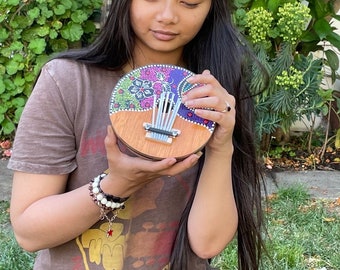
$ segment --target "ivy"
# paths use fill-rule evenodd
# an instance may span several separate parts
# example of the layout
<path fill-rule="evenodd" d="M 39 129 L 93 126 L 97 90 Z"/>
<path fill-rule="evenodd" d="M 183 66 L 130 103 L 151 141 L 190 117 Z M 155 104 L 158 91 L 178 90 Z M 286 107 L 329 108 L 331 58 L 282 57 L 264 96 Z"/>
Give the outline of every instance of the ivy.
<path fill-rule="evenodd" d="M 80 0 L 27 0 L 25 1 L 15 0 L 0 1 L 0 23 L 1 23 L 0 32 L 0 138 L 13 136 L 23 108 L 31 92 L 35 79 L 39 72 L 42 65 L 49 59 L 52 54 L 65 50 L 72 47 L 85 45 L 92 41 L 96 34 L 95 22 L 93 20 L 95 13 L 99 11 L 102 4 L 102 0 L 88 0 L 84 1 Z"/>

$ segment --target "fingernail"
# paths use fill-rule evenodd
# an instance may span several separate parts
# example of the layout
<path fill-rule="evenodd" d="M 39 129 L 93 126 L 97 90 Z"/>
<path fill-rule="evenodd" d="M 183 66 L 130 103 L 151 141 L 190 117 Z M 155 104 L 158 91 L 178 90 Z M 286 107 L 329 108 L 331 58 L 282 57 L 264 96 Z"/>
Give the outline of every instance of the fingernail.
<path fill-rule="evenodd" d="M 193 105 L 193 102 L 189 100 L 190 101 L 185 101 L 184 104 L 185 106 L 189 107 Z"/>
<path fill-rule="evenodd" d="M 198 157 L 199 159 L 203 154 L 203 152 L 201 151 L 199 151 L 195 153 Z"/>
<path fill-rule="evenodd" d="M 192 76 L 188 78 L 187 77 L 187 82 L 191 83 L 194 79 L 195 76 L 194 75 Z"/>
<path fill-rule="evenodd" d="M 178 161 L 174 158 L 168 161 L 169 166 L 170 165 L 173 165 Z"/>

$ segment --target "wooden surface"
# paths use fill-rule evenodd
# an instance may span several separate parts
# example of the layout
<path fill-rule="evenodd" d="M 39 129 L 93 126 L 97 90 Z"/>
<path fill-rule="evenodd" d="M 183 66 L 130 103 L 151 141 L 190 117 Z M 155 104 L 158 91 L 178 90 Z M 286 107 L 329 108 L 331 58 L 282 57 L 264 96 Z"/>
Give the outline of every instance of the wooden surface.
<path fill-rule="evenodd" d="M 174 157 L 178 159 L 182 159 L 193 153 L 195 153 L 202 149 L 213 133 L 206 128 L 206 127 L 192 123 L 177 116 L 173 128 L 181 131 L 180 135 L 172 139 L 172 143 L 170 144 L 149 139 L 145 136 L 147 132 L 142 124 L 149 123 L 152 118 L 152 110 L 139 112 L 133 111 L 122 111 L 114 113 L 110 115 L 112 125 L 117 137 L 133 151 L 137 154 L 148 158 L 157 159 L 162 159 L 168 157 Z"/>

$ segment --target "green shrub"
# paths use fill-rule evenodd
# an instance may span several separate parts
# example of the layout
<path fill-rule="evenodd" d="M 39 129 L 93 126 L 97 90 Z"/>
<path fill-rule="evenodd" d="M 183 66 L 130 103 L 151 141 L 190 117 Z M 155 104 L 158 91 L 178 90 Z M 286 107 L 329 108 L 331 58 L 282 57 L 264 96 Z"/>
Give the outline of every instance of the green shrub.
<path fill-rule="evenodd" d="M 15 128 L 27 99 L 31 92 L 32 86 L 41 67 L 49 58 L 54 53 L 59 52 L 69 48 L 82 46 L 92 40 L 96 33 L 96 29 L 94 19 L 102 4 L 102 0 L 38 0 L 34 1 L 28 0 L 7 0 L 5 1 L 0 1 L 0 113 L 0 137 L 9 137 L 14 135 Z"/>

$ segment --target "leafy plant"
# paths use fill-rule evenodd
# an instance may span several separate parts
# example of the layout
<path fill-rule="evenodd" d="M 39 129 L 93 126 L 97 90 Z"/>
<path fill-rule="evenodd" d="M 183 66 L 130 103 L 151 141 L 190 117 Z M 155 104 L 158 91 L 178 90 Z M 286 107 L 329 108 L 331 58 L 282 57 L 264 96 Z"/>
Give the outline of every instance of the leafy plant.
<path fill-rule="evenodd" d="M 27 0 L 22 1 L 18 0 L 8 0 L 6 1 L 0 1 L 0 115 L 0 137 L 8 137 L 15 134 L 13 134 L 24 106 L 31 91 L 33 83 L 41 67 L 49 58 L 51 54 L 70 48 L 82 46 L 84 43 L 88 43 L 94 36 L 96 32 L 96 28 L 93 19 L 100 8 L 102 4 L 101 0 Z"/>
<path fill-rule="evenodd" d="M 334 0 L 311 0 L 307 1 L 289 0 L 233 0 L 236 7 L 234 14 L 235 22 L 253 47 L 259 60 L 267 71 L 269 76 L 268 83 L 257 66 L 253 66 L 253 79 L 251 83 L 252 90 L 256 95 L 257 120 L 256 127 L 261 143 L 262 150 L 268 150 L 272 133 L 279 128 L 288 134 L 291 124 L 305 116 L 310 119 L 319 114 L 327 114 L 329 110 L 329 102 L 333 98 L 321 86 L 324 73 L 323 68 L 326 64 L 331 70 L 332 77 L 334 81 L 339 64 L 338 57 L 332 49 L 324 49 L 321 42 L 327 42 L 340 50 L 340 36 L 334 32 L 328 17 L 339 19 L 334 10 Z M 323 57 L 317 58 L 311 53 L 321 50 L 324 52 Z"/>

